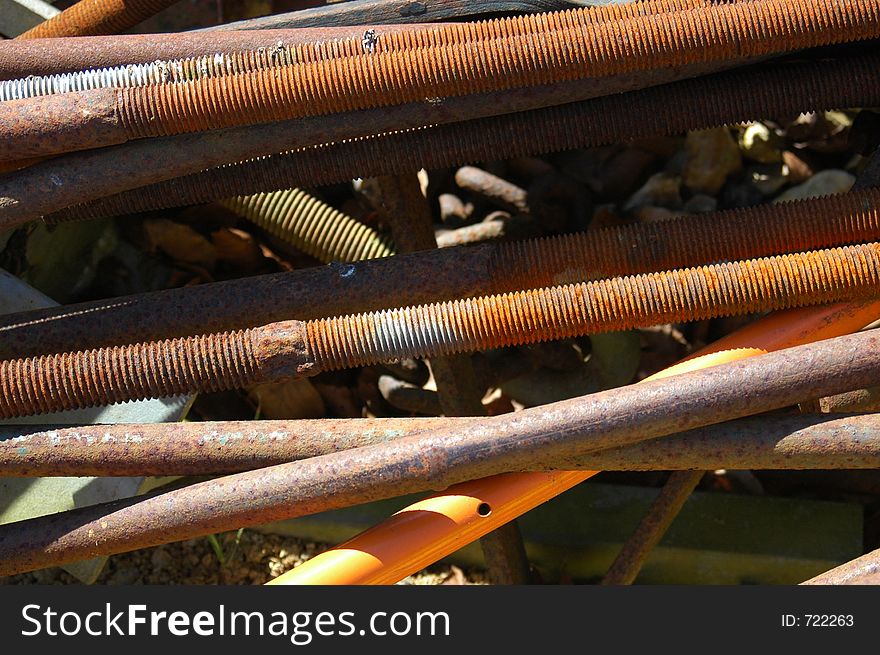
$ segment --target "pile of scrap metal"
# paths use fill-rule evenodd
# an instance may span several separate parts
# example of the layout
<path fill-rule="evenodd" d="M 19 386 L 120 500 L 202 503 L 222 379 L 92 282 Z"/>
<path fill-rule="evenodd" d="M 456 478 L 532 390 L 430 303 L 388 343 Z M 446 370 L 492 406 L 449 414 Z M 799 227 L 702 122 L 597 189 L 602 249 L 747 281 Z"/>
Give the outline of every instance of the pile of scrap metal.
<path fill-rule="evenodd" d="M 249 386 L 407 358 L 431 358 L 444 417 L 146 424 L 6 426 L 0 444 L 0 474 L 10 477 L 93 476 L 216 476 L 205 480 L 0 525 L 0 576 L 431 490 L 442 490 L 276 579 L 272 583 L 393 583 L 481 537 L 494 581 L 526 582 L 528 563 L 514 519 L 601 471 L 675 471 L 603 579 L 606 584 L 631 583 L 707 469 L 871 469 L 880 465 L 880 419 L 849 403 L 827 401 L 833 413 L 756 415 L 872 387 L 880 374 L 880 336 L 866 328 L 880 315 L 880 167 L 875 154 L 849 194 L 601 228 L 543 239 L 438 248 L 417 170 L 562 151 L 810 111 L 880 106 L 880 0 L 650 0 L 617 4 L 557 1 L 489 3 L 494 14 L 509 4 L 508 16 L 477 21 L 482 3 L 439 0 L 420 3 L 357 0 L 187 33 L 118 35 L 172 2 L 85 0 L 54 16 L 37 0 L 2 0 L 30 11 L 31 29 L 0 46 L 0 230 L 13 230 L 39 220 L 54 224 L 216 201 L 278 233 L 295 232 L 300 247 L 334 265 L 0 315 L 0 417 L 10 419 Z M 460 353 L 746 313 L 766 315 L 641 383 L 491 417 L 484 416 L 471 365 Z M 374 177 L 393 237 L 389 240 L 296 189 Z M 850 583 L 871 566 L 862 565 L 825 581 Z M 0 24 L 10 37 L 29 20 Z"/>

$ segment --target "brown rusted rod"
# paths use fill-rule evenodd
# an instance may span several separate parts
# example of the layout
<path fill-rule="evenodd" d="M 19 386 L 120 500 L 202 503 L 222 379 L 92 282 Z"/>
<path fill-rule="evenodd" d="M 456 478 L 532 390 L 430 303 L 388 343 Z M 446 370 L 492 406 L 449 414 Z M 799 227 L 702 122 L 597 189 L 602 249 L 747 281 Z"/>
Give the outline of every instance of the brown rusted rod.
<path fill-rule="evenodd" d="M 18 39 L 65 37 L 88 35 L 106 35 L 119 33 L 128 29 L 177 2 L 177 0 L 78 0 L 80 1 L 55 16 L 19 35 Z"/>
<path fill-rule="evenodd" d="M 828 571 L 806 581 L 800 584 L 807 585 L 880 585 L 880 548 Z"/>
<path fill-rule="evenodd" d="M 23 477 L 66 476 L 206 475 L 231 474 L 386 442 L 440 428 L 466 430 L 480 421 L 473 418 L 385 418 L 381 419 L 324 419 L 318 420 L 181 423 L 172 424 L 60 426 L 3 426 L 0 430 L 0 471 L 4 476 Z M 798 470 L 817 469 L 880 469 L 880 415 L 831 414 L 748 418 L 618 448 L 592 452 L 571 463 L 574 469 L 622 471 L 713 470 L 721 468 Z M 522 470 L 536 470 L 538 464 L 527 464 Z"/>
<path fill-rule="evenodd" d="M 211 168 L 251 158 L 278 154 L 280 145 L 293 149 L 435 124 L 443 124 L 532 109 L 659 84 L 730 67 L 743 62 L 734 60 L 608 78 L 580 80 L 500 92 L 442 99 L 440 103 L 422 101 L 406 105 L 200 133 L 133 141 L 125 145 L 65 155 L 0 178 L 0 227 L 8 228 L 74 204 Z"/>
<path fill-rule="evenodd" d="M 0 526 L 0 575 L 5 575 L 313 513 L 428 489 L 439 489 L 458 482 L 529 467 L 570 469 L 586 452 L 625 445 L 789 406 L 805 399 L 831 395 L 871 384 L 880 372 L 880 339 L 873 330 L 784 350 L 720 366 L 481 420 L 471 429 L 446 428 L 370 446 L 242 473 L 155 495 L 92 506 Z"/>
<path fill-rule="evenodd" d="M 122 65 L 135 64 L 241 50 L 266 49 L 318 41 L 345 40 L 352 44 L 339 44 L 351 54 L 366 48 L 381 47 L 390 33 L 440 27 L 437 20 L 426 14 L 420 23 L 412 23 L 412 14 L 405 24 L 394 24 L 405 18 L 402 14 L 387 13 L 374 6 L 359 20 L 346 22 L 335 15 L 318 18 L 309 9 L 271 18 L 279 27 L 258 29 L 240 24 L 226 24 L 198 31 L 182 33 L 46 39 L 1 43 L 0 48 L 0 80 Z M 588 15 L 598 21 L 703 5 L 706 0 L 653 0 L 616 5 L 594 7 Z M 486 13 L 487 7 L 468 2 L 458 3 L 455 20 Z M 540 11 L 569 8 L 570 3 L 543 1 Z M 504 0 L 491 6 L 491 13 L 497 15 Z M 347 49 L 356 42 L 357 49 Z"/>
<path fill-rule="evenodd" d="M 187 335 L 200 330 L 211 331 L 237 329 L 294 317 L 305 320 L 327 316 L 504 292 L 631 273 L 671 269 L 693 264 L 723 261 L 880 238 L 880 189 L 865 189 L 844 195 L 684 217 L 664 222 L 610 228 L 546 239 L 429 251 L 350 264 L 337 264 L 291 272 L 112 299 L 0 317 L 0 359 Z"/>
<path fill-rule="evenodd" d="M 388 36 L 401 41 L 401 46 L 364 55 L 283 65 L 256 71 L 177 84 L 162 84 L 117 90 L 95 89 L 77 93 L 10 101 L 0 105 L 0 160 L 15 160 L 122 143 L 134 139 L 201 131 L 416 102 L 428 97 L 459 96 L 705 62 L 770 55 L 799 49 L 880 36 L 880 0 L 820 0 L 802 5 L 780 0 L 755 0 L 593 24 L 586 9 L 470 24 L 456 24 L 430 30 L 435 46 L 410 48 L 422 38 L 420 29 Z M 479 42 L 480 57 L 473 56 L 473 45 Z M 541 48 L 534 48 L 535 39 L 541 39 Z"/>
<path fill-rule="evenodd" d="M 368 29 L 380 34 L 424 28 L 420 25 L 396 25 L 362 26 L 349 26 L 259 30 L 225 30 L 221 31 L 123 35 L 0 41 L 0 80 L 10 80 L 35 75 L 51 75 L 83 70 L 209 55 L 217 53 L 276 48 L 339 40 L 360 41 Z"/>
<path fill-rule="evenodd" d="M 606 574 L 600 583 L 604 585 L 628 585 L 633 583 L 651 551 L 660 541 L 704 475 L 705 471 L 688 471 L 674 471 L 633 533 L 626 541 Z"/>
<path fill-rule="evenodd" d="M 51 221 L 119 215 L 269 191 L 292 185 L 309 187 L 340 182 L 358 176 L 407 174 L 421 167 L 440 168 L 490 158 L 500 159 L 606 144 L 622 139 L 646 137 L 749 120 L 769 113 L 781 115 L 808 110 L 880 104 L 880 55 L 869 56 L 755 67 L 592 100 L 514 114 L 419 129 L 310 148 L 208 170 L 69 208 L 47 218 Z M 685 113 L 681 111 L 682 98 L 696 98 Z M 105 185 L 103 177 L 94 183 Z"/>
<path fill-rule="evenodd" d="M 0 417 L 6 418 L 192 392 L 250 386 L 256 382 L 276 381 L 409 357 L 428 358 L 658 324 L 876 297 L 880 292 L 880 243 L 869 244 L 617 278 L 309 321 L 287 321 L 241 331 L 0 361 Z"/>

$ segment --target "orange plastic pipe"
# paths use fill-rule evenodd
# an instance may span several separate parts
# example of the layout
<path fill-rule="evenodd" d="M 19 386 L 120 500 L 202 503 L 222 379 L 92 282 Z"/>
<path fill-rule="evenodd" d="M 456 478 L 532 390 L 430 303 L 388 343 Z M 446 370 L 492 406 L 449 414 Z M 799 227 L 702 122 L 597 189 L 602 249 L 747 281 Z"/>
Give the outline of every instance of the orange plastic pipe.
<path fill-rule="evenodd" d="M 407 507 L 377 526 L 277 577 L 267 584 L 391 584 L 427 566 L 596 474 L 592 471 L 511 473 L 459 484 Z M 861 302 L 794 309 L 771 314 L 721 339 L 684 360 L 648 378 L 654 379 L 734 361 L 780 349 L 855 332 L 880 317 L 880 301 Z"/>

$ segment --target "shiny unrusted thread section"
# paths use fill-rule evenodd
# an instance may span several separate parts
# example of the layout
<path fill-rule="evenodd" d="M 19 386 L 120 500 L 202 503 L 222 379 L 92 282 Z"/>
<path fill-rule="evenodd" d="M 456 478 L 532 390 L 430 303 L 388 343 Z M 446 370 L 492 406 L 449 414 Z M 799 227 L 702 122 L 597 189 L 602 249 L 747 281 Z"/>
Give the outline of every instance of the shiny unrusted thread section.
<path fill-rule="evenodd" d="M 725 73 L 634 92 L 528 112 L 390 134 L 309 148 L 221 167 L 118 194 L 63 210 L 46 217 L 47 222 L 100 218 L 210 201 L 285 188 L 294 184 L 308 188 L 363 177 L 408 173 L 422 168 L 438 168 L 490 159 L 502 159 L 600 145 L 627 140 L 803 111 L 880 105 L 880 55 L 870 55 L 829 61 L 752 68 L 745 72 Z"/>
<path fill-rule="evenodd" d="M 330 58 L 354 56 L 366 52 L 385 52 L 416 47 L 432 47 L 444 44 L 443 29 L 437 26 L 420 30 L 410 39 L 402 39 L 394 32 L 386 33 L 368 29 L 362 38 L 329 39 L 303 44 L 279 44 L 274 47 L 261 47 L 257 49 L 146 63 L 141 63 L 41 76 L 32 75 L 25 78 L 0 81 L 0 101 L 100 88 L 144 86 L 148 84 L 186 81 L 204 77 L 213 77 Z M 708 0 L 650 0 L 619 5 L 591 7 L 579 17 L 586 24 L 698 7 L 708 4 Z M 448 30 L 456 32 L 458 39 L 502 38 L 502 34 L 493 23 L 483 22 L 447 26 Z M 485 24 L 489 31 L 483 32 L 480 27 Z"/>
<path fill-rule="evenodd" d="M 479 48 L 468 42 L 310 62 L 177 84 L 165 84 L 118 90 L 116 110 L 127 138 L 159 136 L 407 103 L 430 97 L 457 96 L 615 74 L 698 62 L 749 58 L 776 52 L 880 36 L 880 3 L 876 0 L 818 0 L 803 5 L 777 0 L 752 1 L 587 25 L 577 30 L 563 27 L 584 9 L 543 15 L 544 25 L 535 27 L 533 17 L 518 17 L 503 21 L 511 36 L 481 42 Z"/>
<path fill-rule="evenodd" d="M 177 2 L 179 0 L 81 0 L 76 4 L 18 36 L 19 39 L 116 34 L 128 29 Z"/>
<path fill-rule="evenodd" d="M 139 399 L 170 396 L 189 391 L 217 391 L 245 386 L 259 381 L 260 373 L 254 353 L 255 330 L 239 331 L 14 360 L 0 362 L 0 417 L 11 417 L 88 407 Z"/>
<path fill-rule="evenodd" d="M 271 234 L 290 243 L 307 254 L 323 262 L 350 262 L 394 255 L 394 245 L 374 230 L 299 189 L 290 189 L 283 191 L 224 199 L 220 204 L 264 229 Z"/>
<path fill-rule="evenodd" d="M 373 364 L 403 357 L 428 357 L 565 338 L 593 333 L 807 305 L 872 297 L 880 293 L 880 244 L 872 244 L 617 278 L 563 286 L 310 321 L 306 325 L 309 357 L 315 361 L 315 372 Z"/>

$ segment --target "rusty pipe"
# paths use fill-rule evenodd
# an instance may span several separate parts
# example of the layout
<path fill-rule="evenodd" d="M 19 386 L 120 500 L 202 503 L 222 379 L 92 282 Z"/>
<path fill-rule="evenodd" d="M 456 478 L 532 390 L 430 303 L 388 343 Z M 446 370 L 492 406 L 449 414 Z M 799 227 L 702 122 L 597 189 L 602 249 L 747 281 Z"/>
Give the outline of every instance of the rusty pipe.
<path fill-rule="evenodd" d="M 386 442 L 438 429 L 466 430 L 480 422 L 472 418 L 423 418 L 333 419 L 284 421 L 190 422 L 172 424 L 59 426 L 5 426 L 0 429 L 0 470 L 5 476 L 20 477 L 70 476 L 213 475 L 236 473 Z M 765 416 L 728 422 L 663 438 L 582 455 L 568 465 L 577 470 L 641 471 L 741 469 L 764 470 L 871 469 L 880 467 L 880 415 L 829 414 L 800 416 Z M 530 462 L 522 470 L 539 470 Z"/>
<path fill-rule="evenodd" d="M 80 1 L 55 16 L 19 35 L 17 39 L 51 38 L 71 36 L 116 34 L 132 27 L 177 2 L 177 0 L 78 0 Z"/>
<path fill-rule="evenodd" d="M 424 434 L 233 475 L 154 495 L 96 505 L 0 526 L 0 575 L 5 575 L 314 513 L 452 484 L 525 467 L 571 466 L 586 452 L 647 440 L 788 406 L 805 399 L 831 395 L 870 384 L 880 372 L 880 340 L 873 330 L 797 347 L 698 371 L 481 420 L 472 430 L 436 429 Z"/>
<path fill-rule="evenodd" d="M 5 146 L 0 157 L 8 161 L 117 144 L 132 140 L 403 104 L 433 97 L 460 96 L 691 64 L 762 56 L 804 48 L 880 36 L 880 5 L 874 0 L 817 0 L 807 6 L 776 0 L 757 0 L 592 24 L 581 10 L 430 29 L 439 46 L 397 50 L 286 65 L 228 76 L 118 90 L 102 89 L 13 101 L 0 105 L 0 140 Z M 418 43 L 421 30 L 391 34 L 405 44 Z M 481 57 L 473 57 L 474 41 L 480 44 Z M 540 49 L 532 48 L 535 38 L 543 41 Z"/>
<path fill-rule="evenodd" d="M 682 217 L 663 222 L 610 228 L 537 240 L 444 249 L 349 264 L 341 264 L 73 305 L 0 317 L 0 359 L 191 334 L 197 331 L 231 330 L 295 317 L 304 320 L 332 315 L 376 310 L 398 304 L 409 305 L 543 287 L 623 274 L 680 268 L 688 265 L 747 258 L 880 238 L 880 190 L 867 188 L 844 195 Z"/>
<path fill-rule="evenodd" d="M 0 361 L 0 417 L 6 418 L 192 392 L 244 386 L 410 357 L 428 358 L 658 324 L 848 300 L 875 298 L 880 291 L 880 243 L 862 245 L 610 279 L 303 322 L 287 321 L 245 331 Z"/>
<path fill-rule="evenodd" d="M 47 217 L 50 222 L 110 216 L 197 203 L 300 185 L 307 188 L 344 181 L 355 177 L 410 173 L 422 167 L 439 168 L 487 159 L 501 159 L 611 143 L 624 139 L 645 137 L 754 119 L 772 113 L 784 115 L 807 110 L 880 104 L 880 56 L 870 56 L 755 67 L 623 94 L 614 94 L 592 100 L 514 114 L 405 131 L 303 149 L 208 170 L 74 206 Z M 108 184 L 105 175 L 92 182 L 99 189 Z M 683 98 L 691 99 L 685 112 L 681 107 Z"/>

